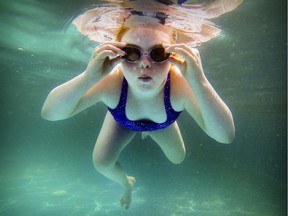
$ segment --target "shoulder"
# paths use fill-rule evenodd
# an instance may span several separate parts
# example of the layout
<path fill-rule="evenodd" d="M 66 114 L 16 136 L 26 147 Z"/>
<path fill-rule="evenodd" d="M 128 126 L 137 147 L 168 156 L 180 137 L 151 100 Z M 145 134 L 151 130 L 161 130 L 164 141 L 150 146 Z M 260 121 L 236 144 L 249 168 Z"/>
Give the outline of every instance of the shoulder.
<path fill-rule="evenodd" d="M 111 73 L 104 77 L 93 86 L 93 88 L 96 92 L 100 92 L 101 96 L 101 101 L 105 103 L 107 106 L 112 107 L 117 106 L 121 92 L 123 78 L 123 74 L 119 68 L 115 68 Z"/>
<path fill-rule="evenodd" d="M 178 69 L 174 67 L 173 66 L 170 72 L 170 77 L 171 81 L 170 82 L 171 87 L 170 98 L 173 109 L 174 109 L 177 111 L 181 111 L 185 109 L 185 104 L 187 101 L 187 99 L 191 97 L 191 94 L 193 94 L 189 84 Z"/>
<path fill-rule="evenodd" d="M 119 68 L 115 68 L 112 72 L 100 80 L 97 85 L 101 85 L 102 87 L 102 91 L 106 94 L 112 93 L 116 91 L 117 92 L 122 89 L 121 88 L 123 79 L 123 74 Z"/>

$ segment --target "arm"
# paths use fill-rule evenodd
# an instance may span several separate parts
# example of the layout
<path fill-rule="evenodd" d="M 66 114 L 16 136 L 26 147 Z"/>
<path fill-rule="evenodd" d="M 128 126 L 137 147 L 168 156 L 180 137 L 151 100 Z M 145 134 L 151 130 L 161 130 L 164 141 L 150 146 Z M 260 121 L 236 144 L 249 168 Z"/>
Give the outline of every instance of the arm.
<path fill-rule="evenodd" d="M 89 91 L 95 84 L 112 71 L 113 68 L 123 60 L 119 57 L 125 53 L 120 49 L 125 45 L 122 43 L 107 43 L 97 48 L 96 48 L 91 58 L 85 71 L 76 77 L 69 81 L 57 87 L 50 92 L 43 106 L 41 113 L 42 117 L 48 120 L 54 121 L 63 119 L 68 118 L 101 100 L 101 89 L 93 88 L 97 90 L 92 92 Z M 90 96 L 94 93 L 93 97 Z"/>
<path fill-rule="evenodd" d="M 189 114 L 194 118 L 202 129 L 211 137 L 217 141 L 223 143 L 232 143 L 235 133 L 234 124 L 232 114 L 227 106 L 219 96 L 207 79 L 205 75 L 202 67 L 201 60 L 198 50 L 189 47 L 185 45 L 181 44 L 182 45 L 174 45 L 170 46 L 166 45 L 166 52 L 173 52 L 181 56 L 184 60 L 178 58 L 174 56 L 170 57 L 169 61 L 180 69 L 183 75 L 186 79 L 193 93 L 193 97 L 187 100 L 184 105 Z"/>

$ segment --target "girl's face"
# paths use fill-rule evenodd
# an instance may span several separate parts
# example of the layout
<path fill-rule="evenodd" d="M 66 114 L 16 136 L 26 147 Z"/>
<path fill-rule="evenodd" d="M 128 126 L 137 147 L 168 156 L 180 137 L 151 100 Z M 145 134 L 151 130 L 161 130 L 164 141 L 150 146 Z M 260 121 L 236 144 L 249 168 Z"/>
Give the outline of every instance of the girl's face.
<path fill-rule="evenodd" d="M 139 60 L 135 62 L 125 61 L 122 64 L 122 70 L 125 77 L 130 86 L 138 89 L 139 90 L 144 90 L 146 91 L 159 89 L 166 81 L 167 75 L 170 69 L 171 64 L 165 61 L 159 63 L 155 62 L 150 58 L 149 53 L 153 48 L 157 47 L 161 47 L 163 43 L 171 43 L 169 35 L 159 30 L 144 28 L 135 28 L 127 31 L 123 36 L 121 41 L 139 49 L 145 54 L 141 56 Z"/>

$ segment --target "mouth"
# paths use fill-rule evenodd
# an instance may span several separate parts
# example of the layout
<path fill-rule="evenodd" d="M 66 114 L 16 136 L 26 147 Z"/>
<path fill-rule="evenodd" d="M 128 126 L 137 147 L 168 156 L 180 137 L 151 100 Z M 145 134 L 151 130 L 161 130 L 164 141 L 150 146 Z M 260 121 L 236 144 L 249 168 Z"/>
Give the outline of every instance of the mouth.
<path fill-rule="evenodd" d="M 148 82 L 152 80 L 152 77 L 146 76 L 141 76 L 143 77 L 139 77 L 138 79 L 143 82 Z"/>

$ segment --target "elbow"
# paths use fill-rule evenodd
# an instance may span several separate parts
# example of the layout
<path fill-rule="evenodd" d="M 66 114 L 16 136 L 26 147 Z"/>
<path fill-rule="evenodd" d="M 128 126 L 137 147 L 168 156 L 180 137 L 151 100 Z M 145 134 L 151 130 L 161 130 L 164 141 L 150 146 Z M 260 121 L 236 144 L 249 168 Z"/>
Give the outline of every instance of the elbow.
<path fill-rule="evenodd" d="M 235 137 L 235 130 L 234 126 L 232 127 L 226 131 L 225 132 L 223 131 L 220 136 L 217 136 L 217 139 L 215 136 L 215 140 L 220 143 L 225 144 L 231 144 L 233 141 Z"/>
<path fill-rule="evenodd" d="M 206 130 L 206 132 L 211 138 L 220 143 L 225 144 L 231 144 L 233 141 L 235 137 L 235 131 L 234 124 L 231 125 L 231 126 L 227 128 L 219 127 L 210 130 Z"/>
<path fill-rule="evenodd" d="M 220 128 L 219 135 L 220 133 L 219 139 L 217 141 L 224 144 L 231 144 L 233 141 L 235 137 L 235 128 L 234 121 L 232 115 L 233 114 L 229 111 L 228 117 L 229 115 L 229 121 L 226 122 L 225 126 L 221 127 Z"/>
<path fill-rule="evenodd" d="M 227 135 L 216 140 L 218 142 L 224 144 L 231 144 L 233 141 L 235 137 L 235 135 L 234 134 L 231 134 Z"/>
<path fill-rule="evenodd" d="M 51 121 L 56 121 L 59 119 L 56 118 L 54 118 L 56 117 L 50 114 L 50 113 L 43 109 L 41 111 L 41 117 L 46 120 Z"/>

